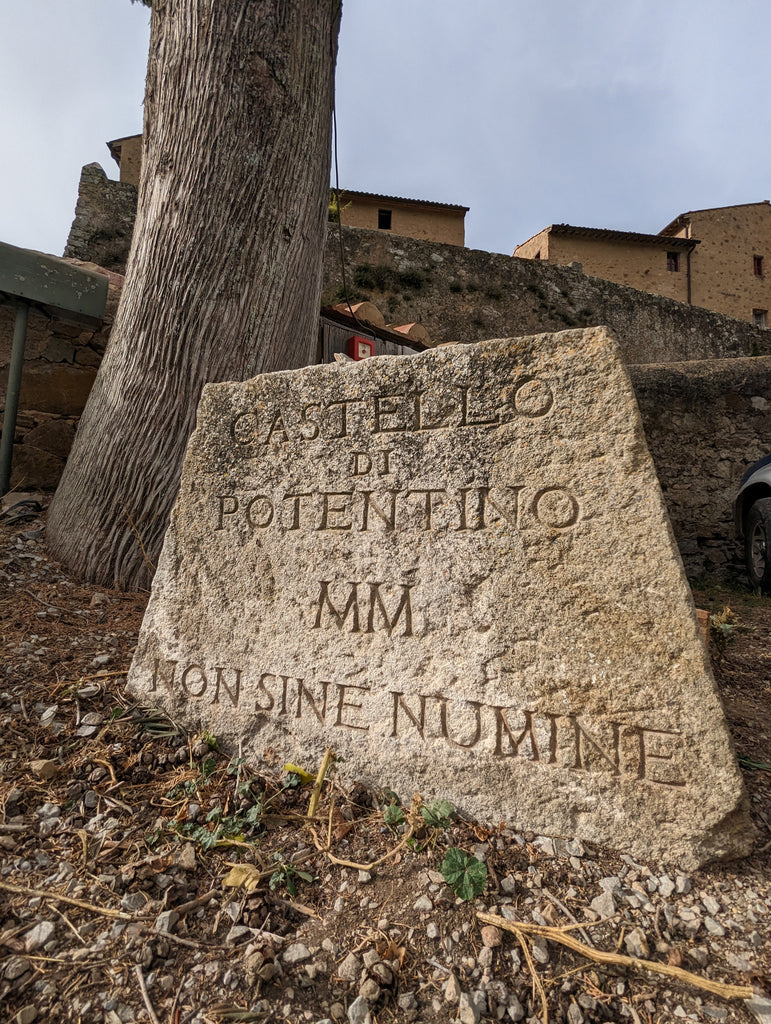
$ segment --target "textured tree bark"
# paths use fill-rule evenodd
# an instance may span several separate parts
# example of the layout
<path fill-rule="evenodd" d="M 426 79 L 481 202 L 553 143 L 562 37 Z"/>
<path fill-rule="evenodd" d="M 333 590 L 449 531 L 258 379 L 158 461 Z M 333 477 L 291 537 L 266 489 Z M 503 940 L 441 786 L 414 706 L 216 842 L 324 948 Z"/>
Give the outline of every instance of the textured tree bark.
<path fill-rule="evenodd" d="M 144 119 L 144 153 L 137 217 L 123 294 L 108 347 L 50 511 L 47 538 L 52 553 L 80 575 L 101 585 L 140 588 L 149 582 L 176 495 L 186 443 L 193 428 L 200 391 L 204 382 L 243 379 L 272 370 L 307 365 L 315 357 L 321 284 L 321 259 L 327 212 L 334 77 L 341 0 L 154 0 Z"/>

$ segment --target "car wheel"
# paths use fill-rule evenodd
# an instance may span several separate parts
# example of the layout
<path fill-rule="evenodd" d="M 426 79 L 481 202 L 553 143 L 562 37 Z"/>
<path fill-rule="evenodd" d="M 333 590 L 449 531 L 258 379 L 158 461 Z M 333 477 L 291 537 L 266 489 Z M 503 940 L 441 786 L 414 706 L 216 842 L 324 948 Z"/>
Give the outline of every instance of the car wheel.
<path fill-rule="evenodd" d="M 751 506 L 747 517 L 745 533 L 745 562 L 751 585 L 766 593 L 771 593 L 771 498 L 764 498 L 757 501 Z"/>

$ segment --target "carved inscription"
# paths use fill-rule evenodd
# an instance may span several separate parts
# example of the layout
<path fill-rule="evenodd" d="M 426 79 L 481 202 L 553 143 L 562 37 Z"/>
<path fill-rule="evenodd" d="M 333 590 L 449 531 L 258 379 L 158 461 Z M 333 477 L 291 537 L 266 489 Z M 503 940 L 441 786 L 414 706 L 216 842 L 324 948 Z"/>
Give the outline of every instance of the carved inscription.
<path fill-rule="evenodd" d="M 396 626 L 401 623 L 403 631 L 401 635 L 408 637 L 412 635 L 412 612 L 410 592 L 414 585 L 399 584 L 397 595 L 393 599 L 393 612 L 389 613 L 384 595 L 380 588 L 385 584 L 378 582 L 363 583 L 349 582 L 347 594 L 340 586 L 341 595 L 334 603 L 330 594 L 331 581 L 320 581 L 320 591 L 316 606 L 316 613 L 313 628 L 332 625 L 341 630 L 348 628 L 352 633 L 372 633 L 379 629 L 386 630 L 389 636 L 395 635 Z M 393 591 L 398 588 L 386 588 Z"/>
<path fill-rule="evenodd" d="M 295 490 L 271 493 L 238 492 L 213 496 L 213 528 L 218 531 L 243 523 L 252 531 L 265 529 L 358 532 L 442 531 L 447 532 L 481 531 L 509 526 L 516 530 L 539 525 L 550 530 L 566 530 L 575 526 L 581 516 L 578 500 L 568 488 L 560 486 L 533 487 L 518 483 L 495 487 L 372 489 L 342 488 L 335 490 Z"/>
<path fill-rule="evenodd" d="M 387 721 L 380 724 L 392 740 L 416 737 L 422 742 L 440 742 L 453 749 L 488 753 L 502 761 L 525 761 L 547 769 L 560 769 L 673 787 L 684 786 L 675 755 L 682 746 L 682 734 L 673 729 L 647 727 L 611 720 L 590 723 L 579 713 L 537 711 L 470 700 L 456 700 L 440 694 L 410 694 L 394 689 L 387 691 L 390 704 Z M 170 692 L 180 691 L 192 700 L 216 704 L 224 699 L 259 716 L 296 719 L 310 718 L 323 727 L 368 732 L 375 726 L 371 686 L 366 682 L 354 684 L 328 680 L 313 680 L 270 671 L 246 677 L 240 668 L 156 660 L 149 691 L 163 688 Z M 342 617 L 339 627 L 353 617 L 355 605 L 350 597 L 347 610 L 329 612 Z"/>
<path fill-rule="evenodd" d="M 373 435 L 380 435 L 468 428 L 493 428 L 518 419 L 537 419 L 549 415 L 555 405 L 555 397 L 550 385 L 544 380 L 531 376 L 524 376 L 515 383 L 482 395 L 469 387 L 459 386 L 318 403 L 309 403 L 305 405 L 244 410 L 231 421 L 229 431 L 231 441 L 240 446 L 348 438 L 357 430 L 365 430 Z"/>

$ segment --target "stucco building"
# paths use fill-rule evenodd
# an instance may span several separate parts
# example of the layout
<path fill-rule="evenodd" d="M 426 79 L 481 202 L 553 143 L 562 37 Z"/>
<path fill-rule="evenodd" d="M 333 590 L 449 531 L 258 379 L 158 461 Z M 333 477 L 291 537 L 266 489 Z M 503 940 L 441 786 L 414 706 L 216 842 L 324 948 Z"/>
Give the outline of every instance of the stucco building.
<path fill-rule="evenodd" d="M 465 242 L 465 216 L 469 208 L 457 205 L 347 190 L 341 190 L 339 206 L 333 194 L 331 207 L 335 213 L 339 209 L 340 222 L 345 226 L 380 230 L 416 239 L 463 246 Z"/>
<path fill-rule="evenodd" d="M 330 193 L 330 211 L 336 215 L 338 210 L 342 225 L 384 231 L 417 239 L 464 246 L 465 242 L 465 216 L 469 208 L 465 206 L 346 190 L 341 192 L 339 206 L 334 194 Z M 121 182 L 138 187 L 142 160 L 142 135 L 138 134 L 107 142 L 108 147 L 119 168 Z"/>
<path fill-rule="evenodd" d="M 560 224 L 550 226 L 516 247 L 514 256 L 565 265 L 579 263 L 585 273 L 751 322 L 760 327 L 768 327 L 771 301 L 771 206 L 768 201 L 693 211 L 680 215 L 657 234 L 652 235 Z"/>

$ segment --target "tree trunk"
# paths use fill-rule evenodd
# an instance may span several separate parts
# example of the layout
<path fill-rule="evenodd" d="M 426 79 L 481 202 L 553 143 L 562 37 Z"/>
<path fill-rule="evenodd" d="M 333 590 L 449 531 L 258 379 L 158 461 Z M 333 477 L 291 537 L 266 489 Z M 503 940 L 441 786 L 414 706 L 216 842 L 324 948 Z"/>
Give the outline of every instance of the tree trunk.
<path fill-rule="evenodd" d="M 50 510 L 47 540 L 52 553 L 80 575 L 100 585 L 139 588 L 149 583 L 177 491 L 183 458 L 204 382 L 246 379 L 259 373 L 309 364 L 315 358 L 321 286 L 321 257 L 327 213 L 334 76 L 341 0 L 154 0 L 144 119 L 144 154 L 137 215 L 124 289 L 108 348 L 81 420 L 75 443 Z"/>

